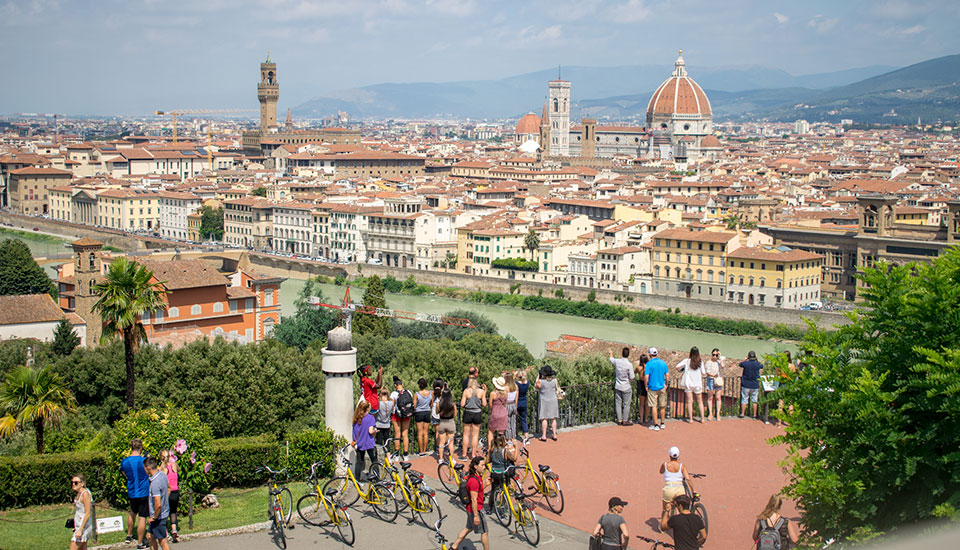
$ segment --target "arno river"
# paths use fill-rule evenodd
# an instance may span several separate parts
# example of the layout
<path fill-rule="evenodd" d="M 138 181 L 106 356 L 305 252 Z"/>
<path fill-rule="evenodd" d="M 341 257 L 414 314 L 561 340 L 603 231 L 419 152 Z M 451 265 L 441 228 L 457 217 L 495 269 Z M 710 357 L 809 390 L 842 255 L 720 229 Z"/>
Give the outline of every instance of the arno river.
<path fill-rule="evenodd" d="M 502 334 L 510 334 L 527 347 L 535 357 L 543 355 L 546 342 L 556 339 L 563 333 L 646 346 L 655 346 L 667 349 L 685 350 L 696 344 L 702 351 L 719 347 L 727 357 L 745 357 L 749 350 L 765 353 L 787 349 L 796 349 L 793 345 L 747 337 L 730 336 L 657 326 L 591 319 L 468 302 L 431 296 L 412 296 L 387 294 L 388 307 L 401 310 L 434 314 L 442 314 L 457 309 L 467 309 L 482 313 L 496 323 Z M 303 280 L 289 279 L 281 286 L 281 307 L 283 315 L 291 315 L 295 312 L 294 302 L 304 284 Z M 53 243 L 27 237 L 16 237 L 27 243 L 34 255 L 41 256 L 61 254 L 67 251 L 61 243 Z M 332 285 L 320 285 L 327 303 L 339 304 L 342 300 L 345 288 Z M 352 300 L 359 301 L 362 297 L 363 289 L 352 289 Z M 0 233 L 0 239 L 15 235 Z M 48 273 L 55 276 L 55 271 L 48 269 Z"/>

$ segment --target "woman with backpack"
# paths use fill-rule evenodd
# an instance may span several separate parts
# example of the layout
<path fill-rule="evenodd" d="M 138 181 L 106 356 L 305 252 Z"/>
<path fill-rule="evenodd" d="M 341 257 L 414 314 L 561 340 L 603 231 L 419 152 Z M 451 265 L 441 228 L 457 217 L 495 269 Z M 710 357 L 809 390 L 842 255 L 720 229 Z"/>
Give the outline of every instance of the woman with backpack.
<path fill-rule="evenodd" d="M 415 411 L 415 407 L 413 395 L 409 391 L 404 389 L 402 381 L 399 377 L 394 376 L 393 381 L 396 390 L 392 393 L 390 398 L 394 400 L 393 426 L 394 430 L 394 448 L 399 453 L 401 441 L 402 442 L 403 454 L 402 460 L 408 460 L 409 456 L 409 438 L 410 424 Z"/>
<path fill-rule="evenodd" d="M 776 494 L 771 496 L 765 508 L 757 518 L 753 531 L 753 538 L 756 542 L 756 550 L 790 550 L 799 541 L 799 530 L 795 523 L 780 515 L 780 511 L 782 504 L 782 498 Z"/>
<path fill-rule="evenodd" d="M 394 412 L 395 403 L 390 397 L 389 391 L 384 387 L 379 394 L 379 407 L 374 414 L 376 418 L 376 445 L 385 445 L 390 436 L 392 424 L 392 416 Z"/>

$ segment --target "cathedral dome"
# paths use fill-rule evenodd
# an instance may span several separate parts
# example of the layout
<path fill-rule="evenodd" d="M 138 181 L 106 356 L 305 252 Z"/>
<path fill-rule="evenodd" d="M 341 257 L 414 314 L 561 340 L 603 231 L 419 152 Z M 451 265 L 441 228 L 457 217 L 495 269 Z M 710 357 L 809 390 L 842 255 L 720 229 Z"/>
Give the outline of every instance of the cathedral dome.
<path fill-rule="evenodd" d="M 712 116 L 711 104 L 701 87 L 691 78 L 687 74 L 683 57 L 681 52 L 677 59 L 674 71 L 671 76 L 661 84 L 653 94 L 648 104 L 647 113 L 648 120 L 657 115 L 677 115 Z"/>
<path fill-rule="evenodd" d="M 541 121 L 540 117 L 533 113 L 528 113 L 520 118 L 516 126 L 515 134 L 519 135 L 538 134 L 540 130 Z"/>

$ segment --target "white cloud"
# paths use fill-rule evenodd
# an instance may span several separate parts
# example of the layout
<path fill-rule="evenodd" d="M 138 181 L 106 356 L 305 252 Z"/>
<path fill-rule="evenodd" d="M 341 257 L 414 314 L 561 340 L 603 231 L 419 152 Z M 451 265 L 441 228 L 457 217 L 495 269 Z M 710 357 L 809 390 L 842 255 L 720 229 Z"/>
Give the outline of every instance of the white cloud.
<path fill-rule="evenodd" d="M 522 29 L 516 34 L 515 41 L 516 45 L 522 47 L 531 46 L 535 46 L 556 41 L 562 36 L 562 26 L 558 24 L 538 30 L 535 27 L 529 26 Z"/>
<path fill-rule="evenodd" d="M 464 17 L 473 14 L 476 9 L 476 3 L 472 0 L 426 0 L 426 7 L 430 10 L 445 15 L 449 15 L 457 17 Z"/>
<path fill-rule="evenodd" d="M 789 21 L 789 17 L 788 16 L 781 13 L 775 12 L 773 14 L 779 24 L 783 24 Z"/>
<path fill-rule="evenodd" d="M 615 6 L 610 9 L 610 14 L 613 21 L 620 23 L 633 23 L 641 21 L 647 18 L 651 14 L 650 10 L 646 5 L 645 0 L 628 0 L 627 2 Z"/>
<path fill-rule="evenodd" d="M 814 28 L 817 32 L 824 33 L 831 30 L 838 22 L 838 18 L 825 18 L 822 14 L 818 14 L 811 19 L 808 23 L 808 27 Z"/>
<path fill-rule="evenodd" d="M 326 42 L 330 39 L 329 33 L 326 28 L 319 27 L 306 34 L 303 38 L 305 42 L 310 43 L 317 44 Z"/>
<path fill-rule="evenodd" d="M 899 34 L 908 36 L 921 33 L 925 31 L 926 27 L 920 24 L 918 24 L 898 31 Z"/>

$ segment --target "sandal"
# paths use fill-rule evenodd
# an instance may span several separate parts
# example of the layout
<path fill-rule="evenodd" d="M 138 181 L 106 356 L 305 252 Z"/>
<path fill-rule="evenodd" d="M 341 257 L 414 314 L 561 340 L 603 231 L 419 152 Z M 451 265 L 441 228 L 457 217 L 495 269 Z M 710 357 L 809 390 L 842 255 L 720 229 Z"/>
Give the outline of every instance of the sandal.
<path fill-rule="evenodd" d="M 552 436 L 551 438 L 553 441 L 557 441 L 557 437 L 556 436 Z"/>
<path fill-rule="evenodd" d="M 547 440 L 546 437 L 540 437 L 539 440 L 545 442 Z"/>

